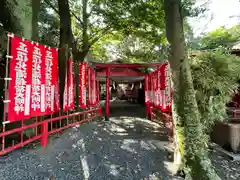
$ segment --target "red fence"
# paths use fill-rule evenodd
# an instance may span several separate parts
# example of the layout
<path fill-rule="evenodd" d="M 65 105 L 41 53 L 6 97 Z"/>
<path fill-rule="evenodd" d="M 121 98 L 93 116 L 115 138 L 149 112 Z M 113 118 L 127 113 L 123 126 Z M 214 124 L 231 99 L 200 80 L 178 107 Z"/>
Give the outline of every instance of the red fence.
<path fill-rule="evenodd" d="M 86 122 L 102 116 L 101 108 L 93 108 L 95 109 L 87 110 L 82 112 L 78 112 L 66 115 L 56 114 L 54 118 L 54 116 L 50 116 L 49 118 L 43 119 L 43 117 L 37 117 L 32 120 L 31 124 L 26 124 L 26 120 L 23 120 L 15 122 L 15 128 L 13 123 L 3 124 L 2 132 L 0 134 L 1 142 L 0 155 L 3 155 L 14 150 L 30 143 L 34 141 L 40 141 L 42 146 L 45 147 L 48 143 L 48 139 L 50 135 L 64 130 L 64 129 L 78 125 L 78 124 Z M 32 132 L 29 138 L 25 136 L 27 130 L 31 130 Z"/>
<path fill-rule="evenodd" d="M 34 141 L 40 141 L 44 148 L 48 143 L 48 139 L 50 135 L 62 131 L 67 128 L 72 127 L 78 124 L 89 121 L 102 116 L 102 112 L 99 105 L 100 101 L 98 88 L 99 84 L 96 78 L 95 70 L 85 63 L 80 63 L 79 68 L 80 72 L 79 76 L 80 80 L 79 90 L 80 94 L 79 99 L 79 107 L 83 111 L 79 112 L 74 112 L 75 106 L 74 102 L 75 96 L 75 86 L 72 56 L 66 58 L 66 70 L 65 85 L 63 99 L 63 110 L 60 109 L 60 97 L 59 86 L 58 71 L 58 50 L 38 43 L 29 41 L 9 33 L 8 36 L 8 46 L 6 60 L 6 71 L 5 76 L 0 79 L 5 81 L 4 96 L 4 113 L 2 124 L 0 127 L 0 155 L 3 155 L 16 149 L 24 146 Z"/>

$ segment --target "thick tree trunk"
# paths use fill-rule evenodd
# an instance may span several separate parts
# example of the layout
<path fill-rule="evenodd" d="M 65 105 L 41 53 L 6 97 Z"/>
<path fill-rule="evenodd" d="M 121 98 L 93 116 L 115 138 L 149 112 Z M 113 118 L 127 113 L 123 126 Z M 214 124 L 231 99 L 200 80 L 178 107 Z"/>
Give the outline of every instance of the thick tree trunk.
<path fill-rule="evenodd" d="M 164 4 L 166 19 L 166 26 L 167 38 L 171 46 L 169 61 L 172 73 L 173 97 L 173 113 L 175 132 L 175 137 L 177 137 L 178 151 L 181 150 L 182 155 L 184 155 L 184 159 L 183 163 L 186 167 L 187 179 L 202 180 L 214 180 L 220 179 L 215 172 L 208 157 L 207 152 L 207 148 L 205 145 L 207 139 L 203 133 L 200 121 L 200 117 L 195 96 L 191 74 L 190 67 L 187 57 L 185 53 L 185 45 L 183 27 L 183 21 L 181 5 L 181 0 L 164 0 Z"/>
<path fill-rule="evenodd" d="M 34 41 L 38 41 L 38 25 L 39 15 L 41 0 L 32 0 L 32 35 L 31 39 Z"/>
<path fill-rule="evenodd" d="M 59 70 L 60 90 L 60 98 L 61 108 L 63 105 L 63 98 L 65 82 L 66 66 L 66 59 L 69 57 L 66 57 L 66 52 L 69 50 L 65 48 L 72 48 L 72 44 L 73 40 L 71 24 L 71 19 L 69 5 L 68 0 L 58 0 L 59 11 L 60 19 L 60 42 L 59 46 L 60 50 L 59 55 Z"/>
<path fill-rule="evenodd" d="M 89 41 L 87 30 L 88 30 L 88 17 L 87 10 L 88 0 L 82 0 L 82 2 L 83 6 L 82 4 L 83 9 L 82 13 L 83 21 L 82 36 L 83 37 L 82 42 L 82 52 L 86 52 L 84 51 L 88 50 L 89 44 L 88 40 Z"/>

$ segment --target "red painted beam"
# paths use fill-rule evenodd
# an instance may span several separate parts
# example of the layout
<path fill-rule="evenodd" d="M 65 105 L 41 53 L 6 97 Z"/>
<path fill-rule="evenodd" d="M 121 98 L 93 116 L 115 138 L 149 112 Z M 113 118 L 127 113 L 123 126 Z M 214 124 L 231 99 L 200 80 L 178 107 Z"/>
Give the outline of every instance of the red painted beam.
<path fill-rule="evenodd" d="M 116 64 L 112 63 L 111 65 L 111 63 L 107 64 L 103 63 L 97 63 L 93 65 L 97 67 L 95 68 L 103 68 L 112 67 L 127 68 L 136 67 L 134 68 L 145 67 L 157 67 L 162 65 L 164 63 L 148 63 L 150 64 L 145 63 L 139 64 L 135 63 L 123 64 Z"/>
<path fill-rule="evenodd" d="M 126 72 L 110 72 L 110 76 L 109 74 L 110 78 L 112 76 L 119 76 L 117 77 L 122 76 L 144 76 L 147 74 L 142 72 L 138 72 L 132 71 L 128 72 L 124 71 Z M 100 72 L 97 72 L 97 76 L 100 77 L 105 77 L 106 76 L 106 72 L 104 71 Z"/>

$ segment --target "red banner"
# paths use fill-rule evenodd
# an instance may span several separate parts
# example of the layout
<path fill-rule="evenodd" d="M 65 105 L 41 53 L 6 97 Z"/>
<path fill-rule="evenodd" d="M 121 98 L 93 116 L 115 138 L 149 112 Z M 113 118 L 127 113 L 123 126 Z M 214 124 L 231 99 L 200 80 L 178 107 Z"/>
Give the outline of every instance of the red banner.
<path fill-rule="evenodd" d="M 52 66 L 52 85 L 54 85 L 54 112 L 58 112 L 60 109 L 60 99 L 59 82 L 59 74 L 58 70 L 59 72 L 58 65 L 58 50 L 55 48 L 51 48 L 52 56 L 53 57 L 52 62 L 53 63 Z"/>
<path fill-rule="evenodd" d="M 73 109 L 74 107 L 74 92 L 73 75 L 73 64 L 72 60 L 67 60 L 67 65 L 65 79 L 64 95 L 63 99 L 64 103 L 63 101 L 63 110 L 66 111 L 69 109 Z"/>
<path fill-rule="evenodd" d="M 44 115 L 45 111 L 45 93 L 47 89 L 47 87 L 45 90 L 45 50 L 44 46 L 36 43 L 33 43 L 32 48 L 33 48 L 32 57 L 32 79 L 31 98 L 31 116 L 37 116 Z"/>
<path fill-rule="evenodd" d="M 79 107 L 84 108 L 86 108 L 87 105 L 86 100 L 87 99 L 86 96 L 86 83 L 87 79 L 86 81 L 87 77 L 87 67 L 86 63 L 81 63 L 79 66 L 79 73 L 80 71 L 79 79 L 80 87 L 79 85 L 80 91 L 79 89 L 80 94 L 79 101 Z"/>
<path fill-rule="evenodd" d="M 166 86 L 166 76 L 165 71 L 167 67 L 167 65 L 169 64 L 165 63 L 160 67 L 161 76 L 160 74 L 160 83 L 161 81 L 160 88 L 161 90 L 165 90 Z"/>
<path fill-rule="evenodd" d="M 68 64 L 66 69 L 65 76 L 65 84 L 64 88 L 63 103 L 63 111 L 67 111 L 68 109 Z"/>
<path fill-rule="evenodd" d="M 171 83 L 170 68 L 168 63 L 165 69 L 165 88 L 166 86 L 165 91 L 165 95 L 166 111 L 170 111 L 171 109 L 172 102 L 171 87 Z"/>
<path fill-rule="evenodd" d="M 151 73 L 150 80 L 150 104 L 153 105 L 154 101 L 154 83 L 153 76 Z"/>
<path fill-rule="evenodd" d="M 45 62 L 46 76 L 46 114 L 50 114 L 58 110 L 60 105 L 59 104 L 59 100 L 57 95 L 58 93 L 58 56 L 57 49 L 55 48 L 46 48 Z"/>
<path fill-rule="evenodd" d="M 161 81 L 160 83 L 160 77 L 161 73 L 159 69 L 157 71 L 157 94 L 156 92 L 157 96 L 156 100 L 157 98 L 156 102 L 157 101 L 156 107 L 157 106 L 159 109 L 160 107 L 160 85 Z"/>
<path fill-rule="evenodd" d="M 100 101 L 100 89 L 99 91 L 100 85 L 99 80 L 97 80 L 96 83 L 96 105 L 99 105 Z"/>
<path fill-rule="evenodd" d="M 157 75 L 156 70 L 153 74 L 153 104 L 156 108 L 157 102 Z"/>
<path fill-rule="evenodd" d="M 9 121 L 14 121 L 23 119 L 27 119 L 31 117 L 43 115 L 50 114 L 59 110 L 60 108 L 59 98 L 58 63 L 58 53 L 56 48 L 52 48 L 36 43 L 31 43 L 30 41 L 24 40 L 18 37 L 13 37 L 11 40 L 11 52 L 12 58 L 10 62 L 10 78 L 12 78 L 9 85 L 9 98 L 10 102 L 8 108 L 8 112 L 12 112 L 8 116 Z"/>
<path fill-rule="evenodd" d="M 92 102 L 93 106 L 95 106 L 97 104 L 96 95 L 96 72 L 93 68 L 92 73 L 92 85 L 93 83 L 92 88 L 92 92 L 93 90 L 92 95 L 93 93 Z"/>
<path fill-rule="evenodd" d="M 90 67 L 88 67 L 88 106 L 92 106 L 92 68 Z"/>
<path fill-rule="evenodd" d="M 32 54 L 32 46 L 31 42 L 22 39 L 18 37 L 13 37 L 11 43 L 11 52 L 12 58 L 10 61 L 10 78 L 13 78 L 12 79 L 9 84 L 9 97 L 8 95 L 10 102 L 8 108 L 8 120 L 11 122 L 18 120 L 25 119 L 29 118 L 31 114 L 30 108 L 31 100 L 31 93 L 32 71 L 32 60 L 31 62 Z"/>
<path fill-rule="evenodd" d="M 69 69 L 68 73 L 69 71 L 68 78 L 69 78 L 68 83 L 68 94 L 69 92 L 68 96 L 69 100 L 68 98 L 68 106 L 70 109 L 74 109 L 74 83 L 73 68 L 73 61 L 71 60 L 69 60 Z"/>
<path fill-rule="evenodd" d="M 171 96 L 171 92 L 170 75 L 170 71 L 168 63 L 164 63 L 160 68 L 159 70 L 160 74 L 159 80 L 160 86 L 160 97 L 159 106 L 161 109 L 161 110 L 165 112 L 171 110 L 171 101 L 172 103 Z"/>
<path fill-rule="evenodd" d="M 145 100 L 146 104 L 150 103 L 151 106 L 154 106 L 159 108 L 164 112 L 169 112 L 171 111 L 172 101 L 172 92 L 171 85 L 170 68 L 168 63 L 164 63 L 161 67 L 149 75 L 145 77 Z"/>
<path fill-rule="evenodd" d="M 149 76 L 145 76 L 145 82 L 144 86 L 145 90 L 145 103 L 147 103 L 148 105 L 149 101 Z"/>

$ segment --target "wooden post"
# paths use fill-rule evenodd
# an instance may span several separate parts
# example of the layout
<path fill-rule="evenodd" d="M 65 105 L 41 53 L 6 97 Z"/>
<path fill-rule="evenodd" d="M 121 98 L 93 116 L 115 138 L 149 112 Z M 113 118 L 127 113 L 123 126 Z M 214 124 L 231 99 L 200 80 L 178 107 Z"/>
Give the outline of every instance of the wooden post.
<path fill-rule="evenodd" d="M 106 91 L 105 106 L 105 120 L 108 121 L 109 119 L 110 111 L 109 107 L 110 103 L 110 78 L 109 80 L 110 72 L 110 67 L 107 67 L 106 72 Z"/>

